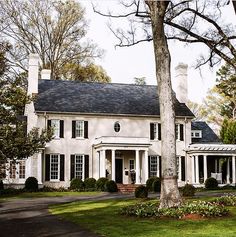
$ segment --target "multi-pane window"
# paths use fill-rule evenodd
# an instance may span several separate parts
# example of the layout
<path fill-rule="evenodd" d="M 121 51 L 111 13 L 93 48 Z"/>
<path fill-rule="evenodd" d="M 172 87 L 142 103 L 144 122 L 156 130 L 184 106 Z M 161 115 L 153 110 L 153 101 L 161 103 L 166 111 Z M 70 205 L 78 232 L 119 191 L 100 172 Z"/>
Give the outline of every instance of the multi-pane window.
<path fill-rule="evenodd" d="M 21 179 L 25 179 L 25 160 L 21 160 L 23 161 L 19 161 L 19 178 Z"/>
<path fill-rule="evenodd" d="M 55 138 L 59 138 L 60 136 L 60 120 L 52 119 L 51 122 L 51 126 L 53 129 L 54 134 L 53 132 L 54 139 Z"/>
<path fill-rule="evenodd" d="M 157 175 L 157 167 L 158 169 L 157 165 L 158 165 L 157 161 L 158 157 L 156 156 L 150 156 L 150 177 L 156 177 Z"/>
<path fill-rule="evenodd" d="M 16 177 L 16 163 L 14 161 L 10 161 L 10 168 L 9 172 L 10 174 L 10 178 L 15 179 Z"/>
<path fill-rule="evenodd" d="M 84 155 L 75 155 L 75 177 L 78 178 L 82 180 L 83 178 L 83 167 L 84 161 L 83 163 L 84 157 Z"/>
<path fill-rule="evenodd" d="M 76 120 L 75 135 L 77 138 L 83 138 L 84 136 L 84 121 L 80 120 L 78 120 L 77 122 Z"/>
<path fill-rule="evenodd" d="M 129 168 L 130 170 L 134 170 L 135 168 L 135 163 L 134 159 L 130 159 L 132 160 L 129 160 Z"/>
<path fill-rule="evenodd" d="M 176 140 L 181 141 L 185 140 L 184 139 L 184 129 L 183 131 L 184 127 L 183 124 L 175 124 L 175 130 Z"/>
<path fill-rule="evenodd" d="M 200 130 L 193 130 L 191 133 L 191 137 L 194 138 L 202 138 L 202 131 Z"/>
<path fill-rule="evenodd" d="M 153 140 L 161 140 L 161 124 L 159 123 L 150 123 L 150 139 Z"/>
<path fill-rule="evenodd" d="M 0 179 L 3 178 L 7 177 L 6 176 L 6 164 L 4 163 L 0 163 Z"/>
<path fill-rule="evenodd" d="M 51 154 L 50 161 L 50 180 L 59 180 L 59 155 L 57 154 Z"/>

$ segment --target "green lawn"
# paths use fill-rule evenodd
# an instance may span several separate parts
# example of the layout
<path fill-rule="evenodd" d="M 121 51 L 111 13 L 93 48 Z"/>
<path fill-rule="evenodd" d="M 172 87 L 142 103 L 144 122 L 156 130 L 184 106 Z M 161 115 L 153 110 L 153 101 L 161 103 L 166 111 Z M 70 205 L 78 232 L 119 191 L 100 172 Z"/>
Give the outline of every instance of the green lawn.
<path fill-rule="evenodd" d="M 0 195 L 0 200 L 3 201 L 4 201 L 15 198 L 32 198 L 49 197 L 54 197 L 71 196 L 94 196 L 102 193 L 100 192 L 31 192 L 25 192 L 15 195 Z"/>
<path fill-rule="evenodd" d="M 91 230 L 101 235 L 109 237 L 180 237 L 184 236 L 195 237 L 236 237 L 236 207 L 229 207 L 231 216 L 222 218 L 216 218 L 200 220 L 185 220 L 163 219 L 143 219 L 131 217 L 121 216 L 117 213 L 121 207 L 135 202 L 135 200 L 108 200 L 106 201 L 98 201 L 76 202 L 68 204 L 51 206 L 50 211 L 51 213 L 59 215 L 64 218 L 79 224 L 81 226 Z"/>

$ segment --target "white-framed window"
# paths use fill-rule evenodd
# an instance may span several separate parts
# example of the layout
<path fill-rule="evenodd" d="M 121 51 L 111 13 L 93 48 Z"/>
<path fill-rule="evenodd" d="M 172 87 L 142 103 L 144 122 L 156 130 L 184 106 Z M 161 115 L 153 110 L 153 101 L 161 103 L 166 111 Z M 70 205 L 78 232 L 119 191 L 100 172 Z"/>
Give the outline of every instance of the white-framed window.
<path fill-rule="evenodd" d="M 78 138 L 84 138 L 84 121 L 82 120 L 78 120 L 74 123 L 76 124 L 75 129 L 75 137 Z"/>
<path fill-rule="evenodd" d="M 150 126 L 150 139 L 153 140 L 161 140 L 161 124 L 159 123 L 151 123 Z"/>
<path fill-rule="evenodd" d="M 25 160 L 21 160 L 20 162 L 19 160 L 19 179 L 25 179 L 25 168 L 26 164 Z"/>
<path fill-rule="evenodd" d="M 192 130 L 191 133 L 191 137 L 194 138 L 202 138 L 202 131 L 200 130 Z"/>
<path fill-rule="evenodd" d="M 60 174 L 59 175 L 60 169 L 60 161 L 59 154 L 51 154 L 50 157 L 50 180 L 59 180 Z"/>
<path fill-rule="evenodd" d="M 52 119 L 51 122 L 51 126 L 53 129 L 53 137 L 55 138 L 59 138 L 60 136 L 60 120 L 56 119 Z"/>
<path fill-rule="evenodd" d="M 121 128 L 120 123 L 118 121 L 114 123 L 114 130 L 115 132 L 119 132 Z"/>
<path fill-rule="evenodd" d="M 0 163 L 0 179 L 5 178 L 6 178 L 6 163 Z"/>
<path fill-rule="evenodd" d="M 134 159 L 130 159 L 129 162 L 129 170 L 135 170 L 135 160 Z"/>
<path fill-rule="evenodd" d="M 157 159 L 160 157 L 157 156 L 150 156 L 150 177 L 157 177 L 158 161 Z"/>
<path fill-rule="evenodd" d="M 84 180 L 84 155 L 80 155 L 79 154 L 75 155 L 75 178 L 80 178 L 78 179 Z"/>
<path fill-rule="evenodd" d="M 176 140 L 179 140 L 180 142 L 180 124 L 176 124 L 175 126 Z"/>
<path fill-rule="evenodd" d="M 10 161 L 10 163 L 9 174 L 11 179 L 16 179 L 16 162 L 14 161 Z"/>

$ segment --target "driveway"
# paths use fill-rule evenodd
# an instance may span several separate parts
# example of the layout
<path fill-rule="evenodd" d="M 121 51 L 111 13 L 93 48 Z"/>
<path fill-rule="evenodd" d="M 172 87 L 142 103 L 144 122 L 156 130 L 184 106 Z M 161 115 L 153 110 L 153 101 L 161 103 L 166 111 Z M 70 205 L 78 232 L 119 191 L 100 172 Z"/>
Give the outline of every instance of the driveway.
<path fill-rule="evenodd" d="M 77 197 L 73 196 L 61 197 L 56 197 L 25 199 L 16 199 L 5 202 L 0 203 L 0 236 L 3 237 L 52 237 L 52 236 L 57 237 L 63 236 L 64 237 L 97 237 L 99 236 L 86 230 L 75 224 L 65 220 L 62 220 L 59 216 L 51 215 L 48 211 L 48 205 L 54 204 L 65 203 L 82 200 L 95 200 L 114 199 L 127 197 L 127 198 L 132 196 L 128 195 L 120 195 L 114 194 L 114 195 L 103 193 L 96 196 L 89 196 Z"/>

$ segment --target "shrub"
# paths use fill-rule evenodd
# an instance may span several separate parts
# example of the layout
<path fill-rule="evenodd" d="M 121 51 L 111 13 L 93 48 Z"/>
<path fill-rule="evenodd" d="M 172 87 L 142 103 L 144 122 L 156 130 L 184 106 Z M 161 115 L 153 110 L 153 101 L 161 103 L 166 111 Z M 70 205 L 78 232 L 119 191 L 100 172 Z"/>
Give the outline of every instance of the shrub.
<path fill-rule="evenodd" d="M 106 182 L 105 186 L 105 190 L 108 192 L 118 192 L 118 188 L 116 182 L 112 180 L 110 180 Z"/>
<path fill-rule="evenodd" d="M 4 190 L 4 185 L 2 180 L 0 180 L 0 191 L 3 190 Z"/>
<path fill-rule="evenodd" d="M 6 196 L 17 195 L 24 192 L 24 190 L 22 189 L 6 188 L 4 190 L 0 190 L 0 195 Z"/>
<path fill-rule="evenodd" d="M 105 185 L 108 180 L 107 178 L 103 177 L 99 178 L 96 182 L 96 189 L 100 191 L 105 191 L 106 189 L 105 190 Z"/>
<path fill-rule="evenodd" d="M 160 192 L 161 190 L 161 179 L 157 177 L 156 177 L 152 184 L 152 191 L 155 192 Z"/>
<path fill-rule="evenodd" d="M 148 196 L 148 191 L 147 187 L 146 187 L 142 185 L 138 186 L 135 190 L 135 197 L 138 198 L 147 198 Z"/>
<path fill-rule="evenodd" d="M 94 191 L 95 189 L 96 183 L 96 179 L 92 178 L 86 178 L 84 181 L 85 190 L 90 191 Z"/>
<path fill-rule="evenodd" d="M 28 177 L 25 182 L 25 190 L 30 191 L 38 191 L 38 180 L 34 177 Z"/>
<path fill-rule="evenodd" d="M 189 197 L 194 196 L 195 192 L 196 191 L 194 186 L 190 184 L 187 184 L 183 187 L 182 192 L 183 196 L 188 196 Z"/>
<path fill-rule="evenodd" d="M 156 177 L 151 177 L 149 178 L 148 178 L 146 182 L 146 186 L 148 190 L 149 191 L 153 191 L 152 186 L 153 182 L 158 178 Z"/>
<path fill-rule="evenodd" d="M 84 183 L 81 179 L 77 178 L 73 178 L 70 183 L 70 189 L 73 190 L 80 191 L 84 190 Z"/>
<path fill-rule="evenodd" d="M 205 188 L 210 190 L 213 189 L 217 189 L 218 187 L 218 183 L 216 179 L 212 177 L 208 178 L 207 178 L 205 182 Z"/>

